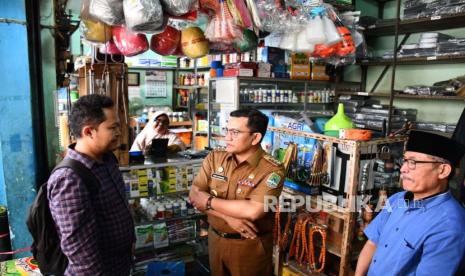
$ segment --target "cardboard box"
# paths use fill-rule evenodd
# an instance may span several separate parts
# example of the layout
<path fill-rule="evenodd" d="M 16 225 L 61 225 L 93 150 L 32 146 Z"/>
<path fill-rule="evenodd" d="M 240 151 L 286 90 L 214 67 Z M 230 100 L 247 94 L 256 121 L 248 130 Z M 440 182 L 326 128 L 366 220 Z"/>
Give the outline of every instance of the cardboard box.
<path fill-rule="evenodd" d="M 258 64 L 257 77 L 266 78 L 270 78 L 271 76 L 271 64 L 269 63 L 265 63 L 261 62 L 259 63 Z"/>
<path fill-rule="evenodd" d="M 311 72 L 312 78 L 310 79 L 315 80 L 328 80 L 330 79 L 329 75 L 326 74 L 326 66 L 324 65 L 319 65 L 313 64 L 311 70 L 312 68 L 312 74 Z"/>
<path fill-rule="evenodd" d="M 291 71 L 290 78 L 293 79 L 311 79 L 311 70 L 310 63 L 308 58 L 305 54 L 301 53 L 293 53 L 291 59 Z"/>
<path fill-rule="evenodd" d="M 254 71 L 253 69 L 237 68 L 231 68 L 229 69 L 224 69 L 223 76 L 227 77 L 240 76 L 249 77 L 253 77 L 254 75 Z"/>

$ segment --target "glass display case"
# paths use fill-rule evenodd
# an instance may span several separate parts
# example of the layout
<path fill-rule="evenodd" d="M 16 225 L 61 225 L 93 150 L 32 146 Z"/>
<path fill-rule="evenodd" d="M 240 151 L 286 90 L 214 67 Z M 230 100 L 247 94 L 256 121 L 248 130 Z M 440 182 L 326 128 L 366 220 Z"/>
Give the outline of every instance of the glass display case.
<path fill-rule="evenodd" d="M 334 105 L 334 88 L 335 84 L 329 81 L 294 80 L 286 79 L 243 77 L 223 77 L 219 78 L 212 78 L 209 82 L 208 125 L 208 146 L 212 148 L 224 146 L 224 135 L 222 129 L 226 126 L 230 112 L 240 108 L 248 107 L 266 111 L 306 112 L 309 111 L 333 111 Z"/>

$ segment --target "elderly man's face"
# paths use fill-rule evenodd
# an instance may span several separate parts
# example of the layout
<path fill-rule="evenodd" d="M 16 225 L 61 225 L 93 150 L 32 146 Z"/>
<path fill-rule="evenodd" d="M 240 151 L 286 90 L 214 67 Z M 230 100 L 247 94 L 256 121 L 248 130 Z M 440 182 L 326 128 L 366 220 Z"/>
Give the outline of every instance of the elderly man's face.
<path fill-rule="evenodd" d="M 404 190 L 412 192 L 415 194 L 415 198 L 420 198 L 439 192 L 441 188 L 439 182 L 440 166 L 445 164 L 440 162 L 432 156 L 418 152 L 406 151 L 404 155 L 404 162 L 401 168 L 401 177 Z"/>

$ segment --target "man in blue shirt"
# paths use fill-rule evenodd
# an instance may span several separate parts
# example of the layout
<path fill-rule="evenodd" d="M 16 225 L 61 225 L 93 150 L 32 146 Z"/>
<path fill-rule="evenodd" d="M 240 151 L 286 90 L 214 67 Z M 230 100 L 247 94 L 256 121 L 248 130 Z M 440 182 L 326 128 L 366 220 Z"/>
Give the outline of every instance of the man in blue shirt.
<path fill-rule="evenodd" d="M 453 176 L 454 165 L 458 162 L 465 152 L 465 147 L 458 143 L 445 137 L 430 133 L 417 131 L 412 131 L 406 146 L 401 172 L 402 184 L 405 191 L 396 194 L 390 197 L 381 213 L 375 218 L 365 230 L 368 239 L 359 257 L 355 275 L 454 275 L 464 270 L 465 266 L 465 209 L 452 197 L 448 188 L 448 179 Z"/>

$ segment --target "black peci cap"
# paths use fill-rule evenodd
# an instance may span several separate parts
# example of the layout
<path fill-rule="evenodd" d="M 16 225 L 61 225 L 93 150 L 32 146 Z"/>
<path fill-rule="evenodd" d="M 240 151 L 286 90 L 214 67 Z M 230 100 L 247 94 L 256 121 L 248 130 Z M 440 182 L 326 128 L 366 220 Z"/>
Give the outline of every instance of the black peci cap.
<path fill-rule="evenodd" d="M 453 140 L 443 136 L 427 132 L 413 130 L 410 132 L 408 141 L 406 147 L 406 151 L 418 152 L 442 158 L 449 161 L 451 164 L 455 165 L 461 158 L 465 153 L 465 146 Z"/>

